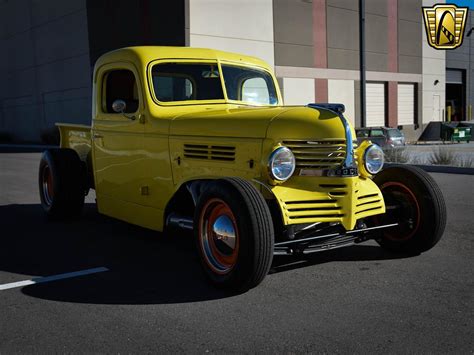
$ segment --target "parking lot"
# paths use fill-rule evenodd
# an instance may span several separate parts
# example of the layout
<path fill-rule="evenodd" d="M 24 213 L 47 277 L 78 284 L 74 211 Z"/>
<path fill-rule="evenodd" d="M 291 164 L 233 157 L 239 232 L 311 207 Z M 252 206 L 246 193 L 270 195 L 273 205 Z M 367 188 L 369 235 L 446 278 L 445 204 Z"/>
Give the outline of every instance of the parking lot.
<path fill-rule="evenodd" d="M 190 235 L 166 236 L 99 215 L 91 193 L 82 218 L 67 222 L 52 222 L 45 219 L 39 204 L 37 181 L 38 153 L 2 153 L 0 157 L 0 353 L 25 352 L 132 352 L 208 352 L 231 353 L 251 352 L 410 353 L 472 353 L 474 349 L 474 175 L 433 174 L 445 195 L 448 211 L 448 223 L 444 237 L 435 248 L 419 256 L 386 253 L 373 242 L 314 255 L 306 259 L 275 257 L 271 273 L 260 286 L 243 294 L 230 294 L 208 286 L 200 269 Z M 1 286 L 26 280 L 97 268 L 101 271 L 75 277 L 1 290 Z"/>

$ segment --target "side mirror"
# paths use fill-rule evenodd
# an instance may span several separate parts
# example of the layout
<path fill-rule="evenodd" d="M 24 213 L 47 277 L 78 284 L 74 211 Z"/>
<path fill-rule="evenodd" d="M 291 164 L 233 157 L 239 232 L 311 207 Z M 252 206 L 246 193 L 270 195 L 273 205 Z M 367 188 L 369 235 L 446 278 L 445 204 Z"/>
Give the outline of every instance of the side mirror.
<path fill-rule="evenodd" d="M 126 107 L 126 103 L 124 100 L 118 99 L 112 103 L 112 108 L 114 112 L 118 113 L 122 113 L 125 111 Z"/>

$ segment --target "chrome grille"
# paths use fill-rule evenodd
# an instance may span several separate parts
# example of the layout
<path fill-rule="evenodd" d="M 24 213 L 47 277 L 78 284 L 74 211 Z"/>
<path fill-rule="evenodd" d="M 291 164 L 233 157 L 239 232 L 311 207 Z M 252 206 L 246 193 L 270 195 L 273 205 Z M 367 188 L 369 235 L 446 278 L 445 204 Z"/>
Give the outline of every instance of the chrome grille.
<path fill-rule="evenodd" d="M 345 150 L 346 148 L 345 140 L 327 140 L 305 141 L 288 140 L 283 142 L 284 145 L 291 149 L 296 159 L 296 169 L 328 169 L 340 166 L 344 161 L 346 154 Z"/>

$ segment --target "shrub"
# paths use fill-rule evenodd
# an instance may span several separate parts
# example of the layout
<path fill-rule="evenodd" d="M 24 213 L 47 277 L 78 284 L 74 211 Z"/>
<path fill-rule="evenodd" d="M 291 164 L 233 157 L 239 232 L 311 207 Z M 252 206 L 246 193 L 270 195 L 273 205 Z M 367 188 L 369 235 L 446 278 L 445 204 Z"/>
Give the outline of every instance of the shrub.
<path fill-rule="evenodd" d="M 455 165 L 456 161 L 456 157 L 454 152 L 444 147 L 438 147 L 437 149 L 432 152 L 430 157 L 429 159 L 429 163 L 433 165 Z"/>
<path fill-rule="evenodd" d="M 410 164 L 416 165 L 419 164 L 423 164 L 425 163 L 424 159 L 417 155 L 412 155 L 410 159 Z"/>
<path fill-rule="evenodd" d="M 410 159 L 409 155 L 406 149 L 406 148 L 388 148 L 384 150 L 385 159 L 387 162 L 396 163 L 407 163 Z"/>
<path fill-rule="evenodd" d="M 456 163 L 457 163 L 456 165 L 460 167 L 464 167 L 468 168 L 470 167 L 474 167 L 474 157 L 472 156 L 466 156 L 468 157 L 460 158 L 458 159 Z"/>

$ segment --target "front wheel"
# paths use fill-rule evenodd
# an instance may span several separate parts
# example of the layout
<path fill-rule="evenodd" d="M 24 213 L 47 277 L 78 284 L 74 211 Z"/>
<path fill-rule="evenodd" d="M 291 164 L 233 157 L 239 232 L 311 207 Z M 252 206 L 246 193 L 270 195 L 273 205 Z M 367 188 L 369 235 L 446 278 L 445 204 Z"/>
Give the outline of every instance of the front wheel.
<path fill-rule="evenodd" d="M 242 291 L 255 287 L 262 281 L 269 271 L 273 256 L 274 232 L 269 208 L 261 195 L 253 185 L 245 180 L 238 178 L 228 178 L 213 182 L 201 195 L 195 211 L 194 221 L 197 246 L 202 266 L 209 280 L 216 286 Z"/>
<path fill-rule="evenodd" d="M 385 230 L 378 241 L 381 246 L 392 251 L 411 253 L 420 253 L 431 249 L 440 239 L 443 234 L 447 219 L 445 202 L 441 190 L 431 176 L 417 167 L 400 165 L 387 168 L 375 176 L 374 181 L 379 187 L 384 197 L 386 208 L 386 214 L 373 217 L 373 222 L 378 225 L 398 223 L 398 227 Z"/>

